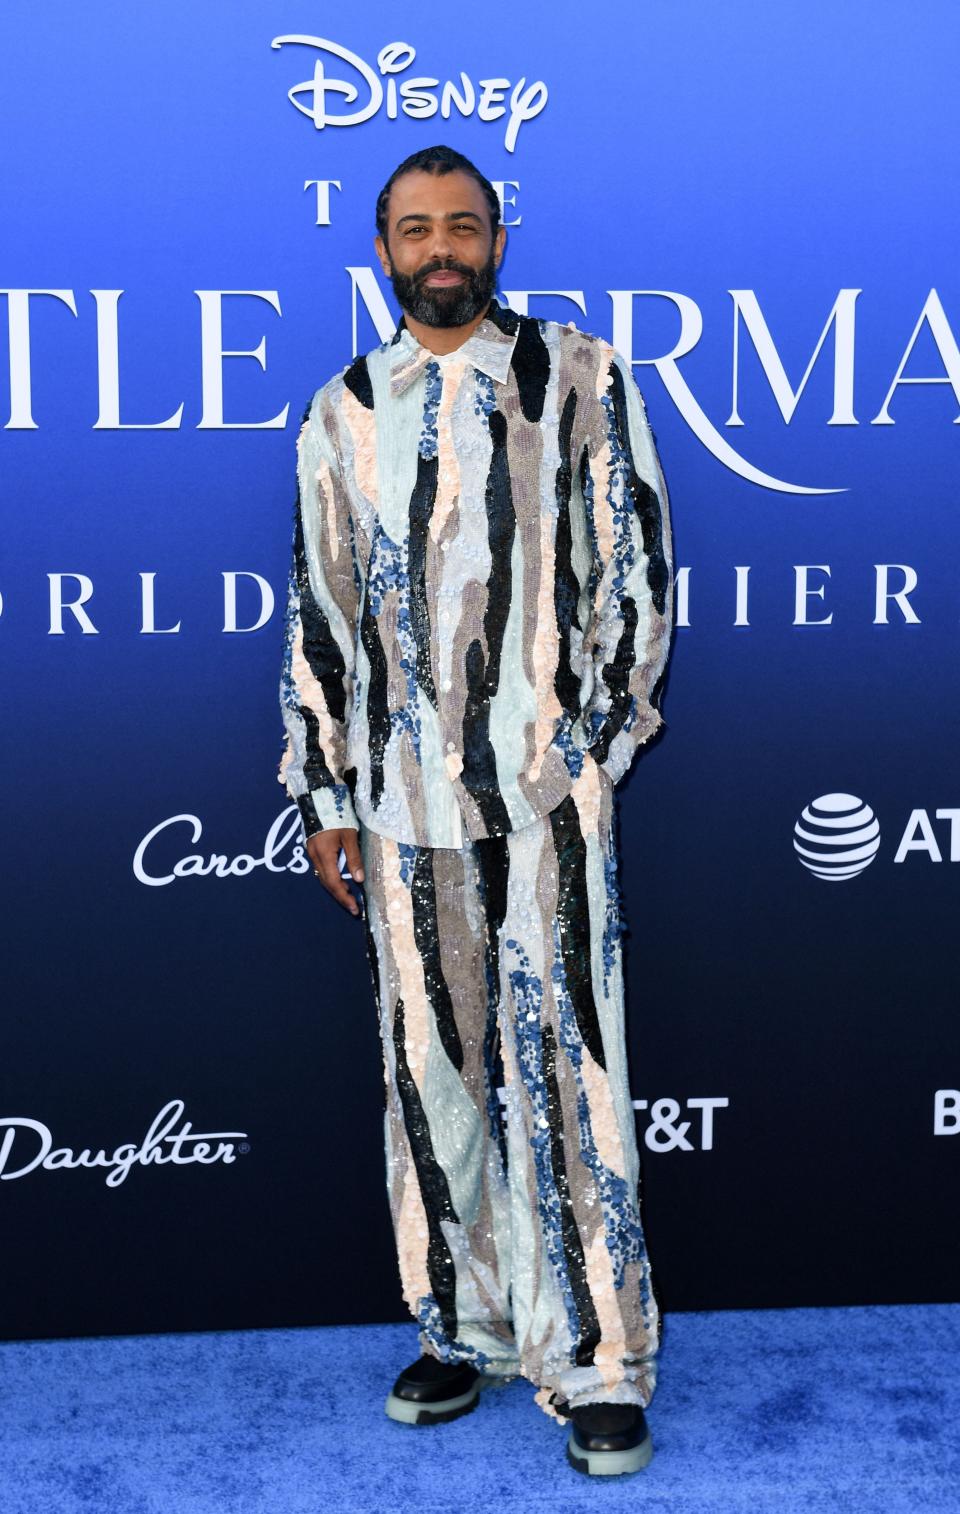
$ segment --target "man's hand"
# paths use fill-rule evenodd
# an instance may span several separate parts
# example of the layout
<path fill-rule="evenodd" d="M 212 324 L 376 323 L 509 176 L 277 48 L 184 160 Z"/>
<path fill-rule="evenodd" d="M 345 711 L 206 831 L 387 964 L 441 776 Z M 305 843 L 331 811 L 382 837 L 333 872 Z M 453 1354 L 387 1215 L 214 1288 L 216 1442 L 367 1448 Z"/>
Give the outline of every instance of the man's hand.
<path fill-rule="evenodd" d="M 306 850 L 314 869 L 324 886 L 337 902 L 355 916 L 359 915 L 360 909 L 355 897 L 344 880 L 339 869 L 339 854 L 342 846 L 350 874 L 358 882 L 363 882 L 364 874 L 359 846 L 358 830 L 351 827 L 325 830 L 309 838 L 306 843 Z"/>

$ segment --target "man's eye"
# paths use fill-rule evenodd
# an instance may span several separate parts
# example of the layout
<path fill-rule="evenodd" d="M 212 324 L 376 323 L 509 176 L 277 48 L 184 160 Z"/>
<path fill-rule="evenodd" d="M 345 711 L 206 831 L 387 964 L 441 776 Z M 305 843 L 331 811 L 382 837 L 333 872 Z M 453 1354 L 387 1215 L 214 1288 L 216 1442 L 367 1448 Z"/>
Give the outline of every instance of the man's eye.
<path fill-rule="evenodd" d="M 408 228 L 405 234 L 409 236 L 415 233 L 425 230 L 425 227 L 421 226 L 413 226 Z"/>

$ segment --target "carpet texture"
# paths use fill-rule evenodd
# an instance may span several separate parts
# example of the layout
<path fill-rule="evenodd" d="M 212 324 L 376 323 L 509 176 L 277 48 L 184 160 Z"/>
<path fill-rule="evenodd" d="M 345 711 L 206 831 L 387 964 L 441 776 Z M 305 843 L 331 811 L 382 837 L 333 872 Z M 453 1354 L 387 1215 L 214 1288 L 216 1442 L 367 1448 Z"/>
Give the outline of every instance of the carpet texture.
<path fill-rule="evenodd" d="M 922 1510 L 960 1511 L 960 1304 L 668 1314 L 665 1318 L 659 1384 L 648 1417 L 656 1448 L 650 1467 L 629 1478 L 589 1479 L 569 1468 L 562 1453 L 568 1431 L 535 1408 L 532 1386 L 522 1381 L 484 1391 L 476 1412 L 448 1425 L 420 1429 L 396 1425 L 383 1414 L 383 1401 L 396 1373 L 418 1353 L 413 1324 L 10 1343 L 0 1344 L 0 1511 L 4 1514 L 442 1514 L 592 1514 L 639 1510 L 688 1514 L 785 1514 L 800 1510 L 855 1514 L 912 1514 Z"/>

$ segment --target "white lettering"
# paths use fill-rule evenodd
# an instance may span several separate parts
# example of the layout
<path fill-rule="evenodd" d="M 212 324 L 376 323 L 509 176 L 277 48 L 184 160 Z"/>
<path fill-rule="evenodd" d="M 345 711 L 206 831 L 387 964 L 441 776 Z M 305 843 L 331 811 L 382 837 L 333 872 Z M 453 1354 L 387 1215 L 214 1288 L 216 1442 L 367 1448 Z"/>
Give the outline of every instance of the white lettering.
<path fill-rule="evenodd" d="M 515 220 L 506 220 L 506 206 L 516 207 L 516 196 L 506 196 L 506 190 L 508 186 L 519 192 L 520 188 L 520 181 L 492 181 L 500 203 L 502 224 L 507 227 L 515 227 L 520 225 L 522 221 L 522 216 L 517 216 Z"/>
<path fill-rule="evenodd" d="M 936 290 L 931 288 L 880 411 L 870 424 L 895 425 L 888 412 L 889 403 L 899 384 L 951 384 L 956 397 L 960 402 L 960 351 Z M 928 323 L 931 334 L 944 364 L 945 376 L 927 377 L 903 377 L 903 370 L 915 345 L 924 322 Z M 960 414 L 954 420 L 954 424 L 960 423 Z"/>
<path fill-rule="evenodd" d="M 509 79 L 503 78 L 493 78 L 479 81 L 481 92 L 477 110 L 478 118 L 485 121 L 492 121 L 500 118 L 505 114 L 506 108 L 503 102 L 506 92 L 510 85 Z"/>
<path fill-rule="evenodd" d="M 337 180 L 309 179 L 304 182 L 304 190 L 312 187 L 316 187 L 316 198 L 317 212 L 315 224 L 319 226 L 326 226 L 331 224 L 330 206 L 330 191 L 332 187 L 342 192 L 342 182 Z"/>
<path fill-rule="evenodd" d="M 689 628 L 689 579 L 691 570 L 687 565 L 677 568 L 675 575 L 675 624 L 677 628 Z"/>
<path fill-rule="evenodd" d="M 431 91 L 440 84 L 438 78 L 423 77 L 409 79 L 402 82 L 399 90 L 404 113 L 414 119 L 426 119 L 436 114 L 438 107 L 437 96 Z"/>
<path fill-rule="evenodd" d="M 750 571 L 750 566 L 735 566 L 736 582 L 736 610 L 734 626 L 749 626 L 748 609 L 748 579 Z"/>
<path fill-rule="evenodd" d="M 539 80 L 527 86 L 525 77 L 512 86 L 508 78 L 492 78 L 479 81 L 479 100 L 472 80 L 461 70 L 460 85 L 429 76 L 411 77 L 397 84 L 395 77 L 414 64 L 416 49 L 401 41 L 386 44 L 377 55 L 377 71 L 349 49 L 323 38 L 305 34 L 288 34 L 272 38 L 271 47 L 276 50 L 288 45 L 311 47 L 319 54 L 314 61 L 313 77 L 288 89 L 288 100 L 320 130 L 327 126 L 354 126 L 371 119 L 385 103 L 386 118 L 396 120 L 400 109 L 412 119 L 429 119 L 438 112 L 447 120 L 454 106 L 464 118 L 476 111 L 479 120 L 490 122 L 507 117 L 504 146 L 513 153 L 521 125 L 540 114 L 548 101 L 547 86 Z M 348 79 L 328 78 L 322 55 L 334 56 L 358 74 L 360 86 Z M 330 109 L 327 98 L 337 98 L 352 109 L 338 114 Z M 387 79 L 386 90 L 377 73 Z M 509 89 L 509 114 L 505 101 Z"/>
<path fill-rule="evenodd" d="M 894 858 L 894 863 L 901 863 L 910 851 L 922 851 L 927 853 L 931 860 L 938 863 L 942 861 L 942 856 L 928 815 L 925 809 L 914 809 L 911 814 Z"/>
<path fill-rule="evenodd" d="M 451 112 L 451 105 L 455 104 L 457 109 L 462 116 L 466 117 L 472 114 L 475 106 L 476 96 L 473 83 L 465 73 L 461 70 L 460 77 L 461 88 L 459 92 L 453 82 L 449 81 L 444 84 L 441 95 L 440 114 L 445 119 L 449 119 Z"/>
<path fill-rule="evenodd" d="M 358 294 L 375 328 L 380 342 L 388 341 L 396 331 L 396 324 L 371 267 L 346 267 L 351 280 L 352 294 L 352 352 L 355 357 L 360 351 L 360 341 L 358 331 Z"/>
<path fill-rule="evenodd" d="M 265 343 L 267 338 L 262 338 L 257 348 L 252 350 L 228 350 L 223 348 L 222 319 L 222 301 L 225 296 L 243 296 L 264 300 L 281 315 L 279 296 L 276 291 L 234 290 L 195 290 L 201 305 L 201 351 L 202 415 L 197 429 L 243 429 L 284 428 L 290 404 L 285 405 L 280 413 L 268 421 L 248 422 L 226 422 L 223 417 L 223 375 L 222 360 L 227 357 L 254 357 L 262 369 L 266 372 Z"/>
<path fill-rule="evenodd" d="M 163 628 L 156 627 L 155 616 L 154 585 L 156 572 L 140 572 L 142 588 L 141 592 L 142 608 L 141 634 L 175 634 L 180 632 L 181 624 L 179 620 L 174 626 Z"/>
<path fill-rule="evenodd" d="M 166 874 L 148 871 L 147 852 L 158 836 L 172 827 L 182 824 L 189 825 L 192 832 L 190 845 L 196 845 L 201 836 L 203 827 L 199 818 L 191 814 L 180 814 L 162 821 L 146 834 L 136 848 L 132 863 L 134 875 L 140 883 L 150 887 L 166 886 L 179 878 L 215 876 L 221 878 L 246 876 L 262 865 L 268 872 L 302 874 L 311 867 L 302 844 L 302 828 L 298 807 L 294 804 L 281 811 L 269 829 L 261 855 L 255 858 L 245 853 L 231 859 L 215 853 L 205 858 L 195 853 L 181 857 Z M 279 862 L 287 848 L 291 849 L 288 860 Z"/>
<path fill-rule="evenodd" d="M 704 446 L 726 467 L 739 476 L 766 488 L 791 494 L 825 494 L 846 491 L 838 489 L 796 485 L 773 477 L 742 458 L 717 430 L 697 402 L 678 368 L 678 359 L 692 351 L 702 336 L 703 323 L 701 311 L 692 299 L 677 292 L 657 290 L 609 290 L 613 308 L 612 344 L 630 365 L 646 364 L 654 367 L 684 420 Z M 636 358 L 633 354 L 633 301 L 642 295 L 670 299 L 680 314 L 681 328 L 677 342 L 671 351 L 657 358 Z"/>
<path fill-rule="evenodd" d="M 960 808 L 938 808 L 935 813 L 937 820 L 949 820 L 951 828 L 950 851 L 950 862 L 960 862 Z"/>
<path fill-rule="evenodd" d="M 511 93 L 511 110 L 508 128 L 505 138 L 505 149 L 510 152 L 514 151 L 520 126 L 523 122 L 534 119 L 545 107 L 548 97 L 547 86 L 541 81 L 537 81 L 524 90 L 525 79 L 521 78 Z"/>
<path fill-rule="evenodd" d="M 789 424 L 830 328 L 834 325 L 834 409 L 828 425 L 858 425 L 853 409 L 855 330 L 855 304 L 861 289 L 841 289 L 827 319 L 797 390 L 791 388 L 785 370 L 754 291 L 750 290 L 729 290 L 734 303 L 733 358 L 732 369 L 733 389 L 731 414 L 726 425 L 744 425 L 737 409 L 739 371 L 739 329 L 741 316 L 751 338 L 762 368 L 784 420 Z"/>
<path fill-rule="evenodd" d="M 92 581 L 87 575 L 71 573 L 48 573 L 50 588 L 50 624 L 49 635 L 64 635 L 63 612 L 68 609 L 79 624 L 84 635 L 99 634 L 98 630 L 83 607 L 92 597 L 93 589 Z M 63 583 L 64 579 L 73 579 L 80 587 L 80 594 L 75 600 L 65 601 L 63 597 Z"/>
<path fill-rule="evenodd" d="M 7 296 L 8 314 L 10 390 L 11 413 L 4 429 L 39 429 L 32 417 L 32 403 L 29 303 L 31 295 L 50 296 L 63 302 L 76 318 L 78 314 L 73 290 L 0 288 L 0 293 Z"/>
<path fill-rule="evenodd" d="M 178 1132 L 170 1133 L 184 1114 L 184 1101 L 177 1099 L 167 1103 L 153 1121 L 141 1145 L 123 1144 L 109 1154 L 103 1149 L 93 1152 L 87 1147 L 76 1154 L 70 1147 L 52 1148 L 52 1134 L 46 1125 L 25 1117 L 0 1119 L 4 1133 L 0 1149 L 0 1180 L 16 1180 L 40 1168 L 50 1171 L 89 1168 L 108 1168 L 106 1185 L 115 1188 L 123 1183 L 134 1165 L 178 1165 L 223 1163 L 231 1164 L 236 1160 L 234 1143 L 248 1139 L 245 1132 L 233 1131 L 198 1133 L 192 1131 L 192 1122 L 188 1120 Z M 8 1171 L 8 1161 L 18 1132 L 31 1132 L 37 1139 L 36 1151 L 18 1167 Z M 165 1142 L 171 1147 L 167 1153 L 162 1148 Z"/>
<path fill-rule="evenodd" d="M 832 623 L 832 613 L 818 620 L 809 619 L 807 613 L 807 598 L 814 597 L 825 598 L 825 584 L 812 588 L 808 587 L 808 574 L 812 572 L 823 572 L 829 577 L 832 571 L 828 565 L 796 565 L 794 569 L 796 582 L 795 587 L 795 610 L 794 625 L 827 625 Z"/>
<path fill-rule="evenodd" d="M 713 1150 L 713 1110 L 721 1108 L 727 1108 L 729 1104 L 729 1099 L 725 1097 L 691 1097 L 686 1100 L 687 1109 L 701 1108 L 702 1112 L 701 1137 L 701 1150 Z"/>
<path fill-rule="evenodd" d="M 223 572 L 224 586 L 224 634 L 247 633 L 259 630 L 268 622 L 274 612 L 275 600 L 273 589 L 268 581 L 256 573 L 239 570 Z M 260 593 L 260 613 L 254 624 L 240 627 L 237 622 L 237 581 L 240 578 L 252 579 L 257 585 Z"/>
<path fill-rule="evenodd" d="M 960 1089 L 940 1089 L 935 1092 L 934 1135 L 955 1135 L 960 1133 Z"/>
<path fill-rule="evenodd" d="M 174 414 L 164 421 L 152 423 L 121 423 L 120 418 L 120 401 L 118 305 L 122 290 L 106 290 L 92 289 L 96 305 L 98 364 L 99 416 L 92 429 L 176 429 L 180 427 L 184 406 L 182 401 Z"/>
<path fill-rule="evenodd" d="M 920 619 L 909 603 L 908 595 L 917 587 L 918 578 L 914 569 L 908 565 L 888 564 L 875 565 L 876 579 L 876 604 L 874 624 L 888 624 L 887 603 L 891 599 L 897 604 L 905 622 L 919 625 Z M 904 582 L 899 590 L 891 591 L 888 586 L 890 571 L 895 571 L 903 574 Z"/>

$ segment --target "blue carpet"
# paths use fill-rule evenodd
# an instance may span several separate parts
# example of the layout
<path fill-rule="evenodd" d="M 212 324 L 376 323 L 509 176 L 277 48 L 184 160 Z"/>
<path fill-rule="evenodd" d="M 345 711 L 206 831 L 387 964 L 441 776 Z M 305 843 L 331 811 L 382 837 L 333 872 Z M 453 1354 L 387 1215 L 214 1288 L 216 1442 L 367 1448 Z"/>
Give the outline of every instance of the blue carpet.
<path fill-rule="evenodd" d="M 848 1514 L 960 1511 L 960 1304 L 667 1314 L 659 1385 L 648 1417 L 656 1450 L 650 1467 L 627 1479 L 590 1480 L 568 1467 L 562 1454 L 567 1430 L 542 1414 L 523 1380 L 485 1391 L 475 1413 L 449 1425 L 417 1430 L 387 1421 L 381 1405 L 395 1373 L 417 1353 L 414 1326 L 406 1325 L 0 1343 L 0 1511 L 4 1514 L 445 1514 L 580 1514 L 640 1509 L 685 1514 L 788 1514 L 801 1510 Z"/>

